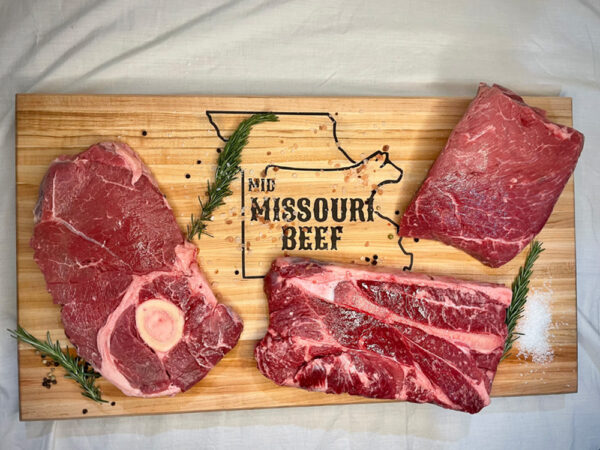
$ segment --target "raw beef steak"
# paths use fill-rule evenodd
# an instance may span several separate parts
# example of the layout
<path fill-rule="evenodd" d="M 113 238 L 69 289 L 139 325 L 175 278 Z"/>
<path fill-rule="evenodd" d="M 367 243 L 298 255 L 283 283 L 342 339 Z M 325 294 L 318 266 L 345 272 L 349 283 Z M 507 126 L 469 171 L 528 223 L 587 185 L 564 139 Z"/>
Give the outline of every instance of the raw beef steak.
<path fill-rule="evenodd" d="M 269 329 L 254 351 L 259 370 L 277 384 L 330 393 L 346 393 L 368 397 L 434 403 L 447 408 L 475 413 L 490 403 L 489 393 L 507 334 L 505 311 L 511 300 L 511 290 L 501 285 L 484 284 L 396 271 L 385 271 L 355 266 L 335 265 L 294 258 L 280 258 L 275 261 L 265 279 L 265 290 L 268 296 L 270 313 Z"/>
<path fill-rule="evenodd" d="M 565 185 L 573 172 L 583 146 L 584 136 L 574 129 L 549 122 L 543 110 L 527 106 L 522 98 L 509 90 L 497 85 L 490 87 L 482 83 L 476 97 L 450 136 L 446 145 L 431 168 L 427 177 L 403 215 L 399 230 L 399 235 L 437 240 L 465 251 L 490 267 L 499 267 L 513 259 L 545 225 Z"/>
<path fill-rule="evenodd" d="M 184 240 L 169 206 L 148 169 L 126 144 L 109 142 L 95 145 L 75 157 L 61 156 L 52 163 L 40 187 L 40 196 L 35 211 L 35 228 L 31 243 L 36 261 L 44 274 L 48 289 L 56 303 L 62 306 L 62 319 L 66 333 L 80 355 L 105 377 L 127 395 L 145 397 L 169 395 L 188 389 L 197 382 L 236 344 L 242 329 L 242 321 L 229 307 L 218 303 L 196 262 L 196 246 Z"/>

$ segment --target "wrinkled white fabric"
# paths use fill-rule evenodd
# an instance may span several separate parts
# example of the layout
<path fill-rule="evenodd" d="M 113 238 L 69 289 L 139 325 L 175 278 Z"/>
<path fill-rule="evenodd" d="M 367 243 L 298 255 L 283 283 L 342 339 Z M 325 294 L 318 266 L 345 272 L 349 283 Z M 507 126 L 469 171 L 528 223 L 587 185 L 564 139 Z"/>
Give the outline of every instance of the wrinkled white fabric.
<path fill-rule="evenodd" d="M 573 96 L 574 125 L 585 134 L 586 144 L 575 175 L 578 296 L 579 390 L 577 394 L 493 399 L 491 406 L 475 416 L 449 411 L 434 406 L 394 403 L 138 417 L 22 423 L 18 419 L 16 343 L 0 331 L 0 448 L 33 448 L 81 449 L 212 448 L 431 448 L 600 448 L 600 90 L 600 4 L 599 0 L 561 1 L 348 1 L 135 1 L 131 0 L 59 1 L 1 0 L 0 5 L 0 225 L 4 231 L 0 243 L 0 330 L 16 326 L 14 129 L 14 94 L 18 92 L 89 93 L 289 95 L 474 96 L 478 81 L 497 82 L 524 94 Z"/>

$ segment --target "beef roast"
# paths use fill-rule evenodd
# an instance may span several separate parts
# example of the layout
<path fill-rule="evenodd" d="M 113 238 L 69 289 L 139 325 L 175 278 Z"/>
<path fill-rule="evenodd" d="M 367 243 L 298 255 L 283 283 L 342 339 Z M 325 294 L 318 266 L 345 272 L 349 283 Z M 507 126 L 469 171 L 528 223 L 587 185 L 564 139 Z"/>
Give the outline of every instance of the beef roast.
<path fill-rule="evenodd" d="M 565 185 L 573 172 L 584 143 L 583 135 L 574 129 L 549 122 L 543 110 L 526 105 L 521 97 L 499 85 L 489 86 L 481 84 L 477 95 L 452 133 L 445 147 L 433 165 L 427 177 L 403 215 L 399 230 L 399 235 L 437 240 L 465 251 L 490 267 L 499 267 L 515 257 L 545 225 Z"/>
<path fill-rule="evenodd" d="M 374 398 L 429 402 L 448 408 L 474 413 L 490 403 L 489 393 L 506 338 L 505 311 L 511 300 L 511 290 L 503 286 L 463 281 L 444 277 L 434 277 L 397 271 L 385 271 L 355 266 L 342 266 L 295 258 L 280 258 L 275 261 L 265 279 L 265 291 L 268 295 L 270 314 L 269 329 L 254 351 L 259 370 L 277 384 L 330 393 L 346 393 Z"/>
<path fill-rule="evenodd" d="M 196 262 L 196 246 L 184 240 L 169 206 L 148 169 L 126 144 L 108 142 L 95 145 L 74 157 L 62 156 L 52 163 L 41 185 L 39 200 L 35 210 L 35 228 L 31 243 L 36 261 L 44 274 L 48 289 L 56 303 L 62 306 L 62 319 L 66 333 L 80 355 L 107 379 L 128 395 L 146 397 L 174 394 L 189 388 L 201 379 L 237 343 L 243 323 L 229 307 L 218 303 Z"/>

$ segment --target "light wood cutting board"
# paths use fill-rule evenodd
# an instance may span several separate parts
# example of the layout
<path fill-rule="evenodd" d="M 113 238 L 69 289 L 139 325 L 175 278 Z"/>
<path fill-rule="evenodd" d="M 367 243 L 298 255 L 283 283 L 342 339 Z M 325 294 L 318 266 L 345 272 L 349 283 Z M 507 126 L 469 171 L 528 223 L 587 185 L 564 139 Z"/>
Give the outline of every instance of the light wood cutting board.
<path fill-rule="evenodd" d="M 51 161 L 61 154 L 77 154 L 98 141 L 119 140 L 130 144 L 150 168 L 173 209 L 182 231 L 198 208 L 197 195 L 203 196 L 207 180 L 212 180 L 218 151 L 242 118 L 252 111 L 280 112 L 280 122 L 257 125 L 243 154 L 243 175 L 233 186 L 234 193 L 216 214 L 206 236 L 199 241 L 199 262 L 219 298 L 240 313 L 245 325 L 240 342 L 200 383 L 185 393 L 170 398 L 150 399 L 128 398 L 102 379 L 100 383 L 104 396 L 115 404 L 98 405 L 80 395 L 78 385 L 64 378 L 57 368 L 58 383 L 48 390 L 41 385 L 48 370 L 30 347 L 19 344 L 20 412 L 23 420 L 67 418 L 364 402 L 371 400 L 347 395 L 330 395 L 277 386 L 257 372 L 252 350 L 267 328 L 268 309 L 261 278 L 274 258 L 283 253 L 282 246 L 294 248 L 286 253 L 333 261 L 371 264 L 376 254 L 379 266 L 410 267 L 415 271 L 510 285 L 524 259 L 524 253 L 500 269 L 489 269 L 462 252 L 434 241 L 397 240 L 394 226 L 471 100 L 466 98 L 288 98 L 54 95 L 17 95 L 16 104 L 17 125 L 18 323 L 40 338 L 49 330 L 53 337 L 67 343 L 60 321 L 59 307 L 53 304 L 29 246 L 39 185 Z M 493 396 L 507 396 L 577 392 L 576 284 L 573 180 L 569 182 L 540 237 L 546 249 L 536 264 L 533 288 L 552 290 L 552 319 L 551 342 L 555 355 L 551 364 L 540 365 L 512 356 L 500 364 L 493 388 Z M 311 203 L 344 198 L 369 200 L 372 190 L 373 217 L 369 217 L 360 200 L 350 201 L 343 221 L 263 223 L 252 219 L 252 197 L 260 208 L 268 197 L 273 215 L 276 199 L 307 197 Z M 570 126 L 572 122 L 571 98 L 531 97 L 525 101 L 546 110 L 550 119 Z M 294 226 L 296 243 L 283 239 L 281 224 Z"/>

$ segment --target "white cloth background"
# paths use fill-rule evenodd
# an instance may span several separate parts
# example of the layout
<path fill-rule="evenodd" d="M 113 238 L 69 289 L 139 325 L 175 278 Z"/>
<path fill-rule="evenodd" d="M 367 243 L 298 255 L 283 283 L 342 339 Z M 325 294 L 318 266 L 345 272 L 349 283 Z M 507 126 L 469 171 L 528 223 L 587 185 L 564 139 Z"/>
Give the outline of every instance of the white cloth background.
<path fill-rule="evenodd" d="M 405 447 L 416 448 L 600 448 L 600 1 L 340 1 L 135 1 L 129 0 L 73 1 L 0 0 L 0 225 L 3 230 L 0 243 L 0 448 L 125 448 L 129 449 L 156 448 L 372 448 Z M 16 325 L 14 129 L 14 96 L 16 92 L 182 94 L 364 95 L 399 96 L 474 95 L 478 81 L 497 82 L 523 93 L 573 96 L 575 126 L 586 135 L 585 148 L 575 174 L 579 345 L 579 390 L 578 394 L 497 399 L 477 416 L 462 414 L 429 405 L 379 404 L 28 423 L 18 421 L 16 344 L 3 330 Z"/>

